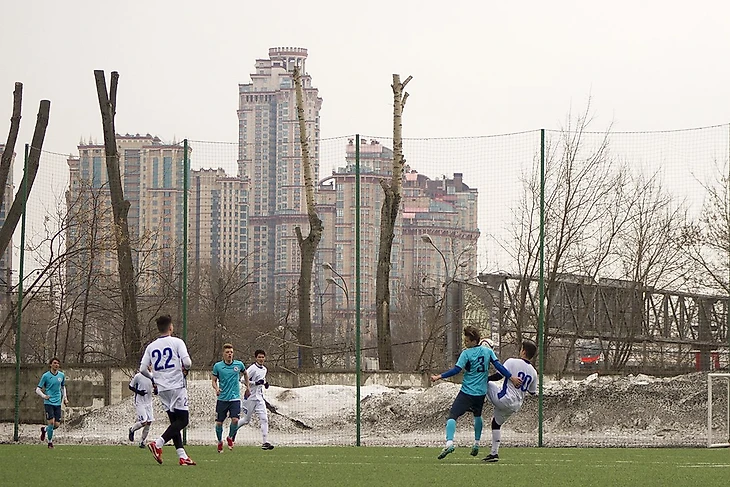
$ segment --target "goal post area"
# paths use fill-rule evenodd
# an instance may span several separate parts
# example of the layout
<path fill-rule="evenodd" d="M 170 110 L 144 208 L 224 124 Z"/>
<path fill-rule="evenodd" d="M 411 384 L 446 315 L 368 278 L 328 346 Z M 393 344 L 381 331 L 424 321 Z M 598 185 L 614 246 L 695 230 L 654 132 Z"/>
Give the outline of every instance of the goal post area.
<path fill-rule="evenodd" d="M 730 373 L 713 373 L 708 373 L 707 382 L 708 386 L 707 407 L 708 412 L 707 421 L 707 426 L 708 448 L 725 448 L 730 447 Z M 724 424 L 713 425 L 713 417 L 717 414 L 724 414 Z M 716 406 L 714 403 L 714 398 L 719 402 Z"/>

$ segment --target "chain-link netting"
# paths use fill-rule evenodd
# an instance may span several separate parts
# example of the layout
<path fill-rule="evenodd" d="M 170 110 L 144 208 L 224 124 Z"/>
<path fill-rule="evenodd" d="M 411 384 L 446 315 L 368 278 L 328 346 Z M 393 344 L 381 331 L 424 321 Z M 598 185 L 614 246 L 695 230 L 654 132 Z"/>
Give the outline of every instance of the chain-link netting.
<path fill-rule="evenodd" d="M 531 131 L 497 136 L 404 140 L 405 164 L 390 263 L 390 326 L 395 372 L 379 373 L 376 282 L 384 186 L 392 185 L 394 143 L 390 137 L 352 136 L 310 140 L 315 209 L 323 229 L 313 260 L 308 322 L 302 327 L 298 289 L 302 261 L 300 239 L 309 236 L 310 222 L 298 130 L 266 138 L 252 125 L 237 143 L 190 141 L 166 143 L 152 136 L 119 136 L 121 183 L 129 205 L 128 222 L 136 291 L 137 323 L 125 318 L 117 260 L 117 244 L 103 144 L 81 142 L 76 156 L 42 152 L 37 176 L 27 201 L 20 345 L 20 423 L 41 422 L 43 412 L 34 388 L 50 356 L 59 356 L 68 375 L 69 399 L 67 441 L 124 442 L 128 424 L 108 424 L 107 416 L 135 419 L 127 384 L 142 347 L 155 336 L 154 317 L 167 312 L 177 319 L 176 334 L 185 337 L 196 369 L 189 381 L 191 416 L 188 441 L 211 443 L 215 399 L 208 374 L 224 343 L 233 343 L 237 358 L 250 365 L 255 349 L 265 349 L 273 387 L 267 390 L 273 441 L 294 444 L 353 444 L 358 431 L 355 414 L 356 323 L 359 318 L 363 391 L 361 433 L 365 444 L 433 444 L 441 439 L 444 415 L 456 393 L 451 384 L 428 388 L 428 375 L 451 368 L 462 349 L 462 326 L 477 325 L 503 361 L 518 354 L 522 339 L 539 339 L 540 250 L 544 252 L 544 349 L 537 362 L 546 376 L 543 414 L 546 444 L 639 445 L 704 444 L 707 428 L 697 411 L 706 408 L 706 371 L 728 368 L 729 221 L 727 217 L 730 126 L 646 133 L 596 133 L 579 117 L 563 131 Z M 3 363 L 14 363 L 20 250 L 19 226 L 1 276 L 5 279 L 0 351 Z M 538 420 L 537 401 L 528 400 L 505 434 L 506 444 L 534 444 Z M 15 394 L 9 388 L 2 392 L 3 421 L 13 421 Z M 242 430 L 240 442 L 260 443 L 257 427 Z M 14 367 L 3 366 L 3 382 L 13 383 Z M 22 173 L 16 156 L 13 183 L 17 190 Z M 36 427 L 23 426 L 21 437 L 32 438 Z M 541 203 L 544 209 L 544 245 L 541 250 Z M 360 227 L 355 226 L 358 191 Z M 652 377 L 688 374 L 673 380 Z M 355 258 L 359 231 L 361 259 Z"/>

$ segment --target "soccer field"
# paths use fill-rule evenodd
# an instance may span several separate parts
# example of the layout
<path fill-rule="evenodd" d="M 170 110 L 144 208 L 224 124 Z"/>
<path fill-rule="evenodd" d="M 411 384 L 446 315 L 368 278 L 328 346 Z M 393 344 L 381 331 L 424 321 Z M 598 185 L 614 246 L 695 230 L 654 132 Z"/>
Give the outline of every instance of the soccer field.
<path fill-rule="evenodd" d="M 148 451 L 131 446 L 93 446 L 59 445 L 52 451 L 42 445 L 0 445 L 0 485 L 17 486 L 129 486 L 133 485 L 178 486 L 252 485 L 273 486 L 446 486 L 499 484 L 504 485 L 598 486 L 703 486 L 726 485 L 730 460 L 727 450 L 687 449 L 606 449 L 504 448 L 500 450 L 500 463 L 485 464 L 478 460 L 489 452 L 483 449 L 478 458 L 470 457 L 468 448 L 461 448 L 441 461 L 435 459 L 440 449 L 432 448 L 345 447 L 283 447 L 267 451 L 252 447 L 240 447 L 218 455 L 214 446 L 190 446 L 187 451 L 198 464 L 194 467 L 179 467 L 173 448 L 165 447 L 163 465 L 157 465 Z"/>

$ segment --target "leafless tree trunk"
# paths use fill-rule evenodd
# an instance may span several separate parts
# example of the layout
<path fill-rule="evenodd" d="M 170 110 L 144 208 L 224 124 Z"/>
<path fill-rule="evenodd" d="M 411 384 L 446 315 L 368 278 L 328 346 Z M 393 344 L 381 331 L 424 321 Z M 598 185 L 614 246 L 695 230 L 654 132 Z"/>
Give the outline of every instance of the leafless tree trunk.
<path fill-rule="evenodd" d="M 34 132 L 27 162 L 28 172 L 24 177 L 19 189 L 15 196 L 13 203 L 10 209 L 7 213 L 6 219 L 0 231 L 0 255 L 4 254 L 10 243 L 22 213 L 24 204 L 23 200 L 24 196 L 29 196 L 39 167 L 39 162 L 50 112 L 50 100 L 41 100 Z M 3 154 L 3 163 L 8 152 L 7 146 Z M 12 148 L 9 153 L 9 157 L 12 157 L 13 151 Z M 24 184 L 27 179 L 27 191 Z M 19 99 L 15 101 L 19 104 Z"/>
<path fill-rule="evenodd" d="M 20 125 L 22 105 L 22 94 L 23 86 L 21 82 L 16 82 L 13 97 L 13 109 L 11 119 L 11 124 L 6 144 L 0 162 L 0 203 L 4 201 L 4 195 L 8 177 L 11 168 L 11 164 L 14 152 Z"/>
<path fill-rule="evenodd" d="M 385 180 L 380 181 L 385 196 L 381 210 L 380 237 L 376 278 L 376 309 L 377 337 L 379 368 L 383 370 L 393 370 L 394 364 L 393 359 L 390 317 L 390 288 L 389 284 L 391 261 L 391 255 L 395 226 L 402 196 L 401 191 L 405 160 L 403 153 L 402 132 L 402 114 L 408 95 L 404 88 L 412 78 L 411 75 L 402 83 L 398 74 L 393 74 L 392 90 L 394 99 L 393 110 L 393 172 L 390 184 Z"/>
<path fill-rule="evenodd" d="M 95 69 L 94 73 L 103 126 L 106 158 L 106 163 L 115 228 L 119 278 L 122 300 L 124 321 L 123 328 L 123 341 L 126 363 L 132 363 L 138 360 L 141 349 L 140 331 L 137 312 L 135 275 L 132 258 L 128 222 L 128 214 L 130 206 L 130 202 L 124 199 L 120 173 L 118 149 L 116 144 L 114 120 L 116 109 L 117 86 L 119 76 L 116 71 L 112 72 L 109 93 L 107 90 L 104 71 Z"/>
<path fill-rule="evenodd" d="M 302 82 L 299 67 L 295 67 L 293 75 L 296 89 L 297 115 L 299 124 L 300 140 L 308 216 L 310 227 L 309 235 L 304 239 L 300 227 L 295 228 L 301 252 L 301 265 L 298 286 L 299 326 L 297 334 L 301 356 L 301 366 L 305 368 L 314 368 L 314 356 L 312 346 L 311 299 L 311 282 L 314 257 L 323 232 L 323 224 L 316 211 L 314 192 L 314 176 L 310 159 L 308 139 L 306 129 Z"/>

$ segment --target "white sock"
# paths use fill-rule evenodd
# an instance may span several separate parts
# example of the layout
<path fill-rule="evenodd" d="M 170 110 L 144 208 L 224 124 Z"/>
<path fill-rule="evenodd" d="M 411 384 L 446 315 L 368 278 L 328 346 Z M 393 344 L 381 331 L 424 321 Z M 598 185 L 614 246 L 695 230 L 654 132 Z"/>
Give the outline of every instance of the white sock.
<path fill-rule="evenodd" d="M 179 458 L 184 459 L 188 458 L 188 457 L 184 448 L 177 448 L 176 451 Z"/>
<path fill-rule="evenodd" d="M 137 422 L 129 429 L 134 432 L 142 428 L 143 426 L 144 425 L 140 422 Z"/>
<path fill-rule="evenodd" d="M 260 421 L 262 433 L 263 441 L 265 443 L 269 442 L 268 441 L 268 419 L 263 417 Z"/>
<path fill-rule="evenodd" d="M 491 454 L 493 455 L 497 455 L 499 449 L 501 437 L 501 430 L 499 429 L 493 429 L 492 432 L 492 439 Z"/>
<path fill-rule="evenodd" d="M 474 446 L 478 447 L 480 446 L 480 442 L 479 440 L 475 440 L 474 442 Z"/>
<path fill-rule="evenodd" d="M 150 425 L 145 425 L 147 426 L 144 426 L 141 439 L 141 442 L 144 442 L 146 439 L 148 435 L 150 429 Z"/>
<path fill-rule="evenodd" d="M 165 442 L 165 440 L 161 437 L 159 437 L 159 438 L 155 440 L 156 447 L 159 449 L 160 449 L 164 446 Z"/>
<path fill-rule="evenodd" d="M 453 446 L 453 440 L 447 440 L 446 443 L 446 448 L 448 448 L 452 446 Z"/>

